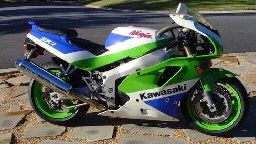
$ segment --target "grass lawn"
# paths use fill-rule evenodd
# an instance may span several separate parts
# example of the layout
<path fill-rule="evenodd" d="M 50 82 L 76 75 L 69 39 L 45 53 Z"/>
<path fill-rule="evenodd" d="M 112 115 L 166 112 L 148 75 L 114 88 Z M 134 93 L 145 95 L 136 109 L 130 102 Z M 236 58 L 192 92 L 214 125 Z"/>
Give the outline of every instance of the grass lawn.
<path fill-rule="evenodd" d="M 171 10 L 171 11 L 175 10 L 180 0 L 79 0 L 82 2 L 87 5 L 97 6 L 107 8 L 132 9 L 130 10 Z M 215 10 L 225 10 L 223 11 L 232 10 L 256 10 L 256 0 L 182 0 L 190 7 L 197 10 L 206 10 L 210 11 Z"/>

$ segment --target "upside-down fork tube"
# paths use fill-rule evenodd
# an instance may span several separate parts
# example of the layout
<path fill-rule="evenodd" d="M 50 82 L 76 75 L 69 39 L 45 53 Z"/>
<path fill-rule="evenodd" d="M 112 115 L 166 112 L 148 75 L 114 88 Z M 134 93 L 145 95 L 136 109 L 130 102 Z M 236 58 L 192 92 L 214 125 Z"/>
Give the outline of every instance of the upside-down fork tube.
<path fill-rule="evenodd" d="M 18 60 L 15 62 L 15 66 L 21 71 L 25 74 L 34 79 L 45 86 L 50 88 L 56 91 L 65 95 L 70 96 L 89 104 L 92 105 L 96 106 L 98 109 L 102 110 L 106 109 L 104 108 L 106 107 L 96 101 L 88 97 L 74 92 L 72 86 L 69 84 L 65 82 L 60 79 L 34 63 L 27 59 L 23 59 L 25 60 Z"/>

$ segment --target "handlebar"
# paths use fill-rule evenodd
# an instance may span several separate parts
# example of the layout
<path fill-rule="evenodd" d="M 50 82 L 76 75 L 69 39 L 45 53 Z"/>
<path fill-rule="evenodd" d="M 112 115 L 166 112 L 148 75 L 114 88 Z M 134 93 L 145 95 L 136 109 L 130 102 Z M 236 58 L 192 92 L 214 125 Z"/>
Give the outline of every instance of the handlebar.
<path fill-rule="evenodd" d="M 182 26 L 176 25 L 172 26 L 167 26 L 163 28 L 157 32 L 157 36 L 161 37 L 163 34 L 174 29 L 180 28 Z"/>

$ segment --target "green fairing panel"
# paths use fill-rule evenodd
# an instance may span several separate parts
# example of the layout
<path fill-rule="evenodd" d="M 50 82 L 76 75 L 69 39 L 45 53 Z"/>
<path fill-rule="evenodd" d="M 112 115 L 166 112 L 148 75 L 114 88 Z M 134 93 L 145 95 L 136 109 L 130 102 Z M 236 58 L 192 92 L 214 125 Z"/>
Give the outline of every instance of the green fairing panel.
<path fill-rule="evenodd" d="M 212 37 L 208 36 L 208 38 L 211 43 L 214 47 L 215 49 L 213 55 L 210 55 L 214 58 L 220 57 L 223 53 L 223 49 L 221 45 L 214 39 Z"/>
<path fill-rule="evenodd" d="M 210 42 L 213 46 L 214 47 L 214 51 L 211 53 L 207 55 L 200 55 L 196 57 L 198 58 L 203 58 L 212 59 L 220 57 L 223 53 L 223 49 L 221 45 L 214 39 L 211 37 L 209 36 L 207 37 Z"/>
<path fill-rule="evenodd" d="M 233 73 L 224 69 L 220 68 L 212 68 L 207 72 L 206 76 L 207 75 L 213 78 L 214 80 L 214 81 L 227 77 L 233 77 L 237 76 Z"/>
<path fill-rule="evenodd" d="M 164 47 L 170 42 L 172 38 L 167 38 L 169 39 L 164 39 L 159 41 L 143 45 L 130 49 L 116 53 L 110 54 L 109 55 L 97 56 L 93 58 L 77 61 L 72 63 L 72 65 L 76 66 L 81 69 L 89 71 L 103 66 L 109 64 L 116 62 L 116 61 L 130 57 L 131 58 L 136 58 L 140 57 L 153 50 L 156 49 Z"/>
<path fill-rule="evenodd" d="M 150 67 L 148 67 L 137 72 L 133 74 L 132 74 L 126 78 L 124 80 L 118 87 L 122 92 L 127 93 L 135 92 L 150 89 L 156 88 L 160 87 L 157 84 L 157 83 L 163 70 L 168 66 L 176 66 L 180 67 L 180 70 L 162 86 L 161 87 L 181 82 L 198 78 L 200 78 L 201 75 L 196 72 L 195 67 L 201 64 L 200 63 L 196 58 L 179 57 L 177 58 L 171 58 L 163 62 Z"/>
<path fill-rule="evenodd" d="M 125 93 L 129 93 L 144 90 L 156 88 L 158 87 L 157 83 L 161 74 L 165 67 L 170 66 L 179 66 L 181 69 L 161 87 L 173 84 L 178 83 L 189 80 L 199 78 L 202 76 L 195 71 L 195 67 L 200 65 L 200 60 L 206 60 L 214 58 L 220 57 L 223 53 L 221 46 L 217 41 L 210 37 L 208 37 L 209 41 L 211 42 L 214 47 L 214 51 L 212 54 L 208 55 L 203 55 L 191 57 L 181 57 L 171 58 L 161 63 L 141 70 L 127 77 L 122 83 L 119 87 L 120 90 Z M 210 70 L 213 71 L 208 73 L 213 75 L 215 78 L 226 77 L 224 76 L 230 77 L 235 75 L 223 69 L 216 70 L 218 69 L 205 69 L 205 73 L 206 72 Z M 137 74 L 139 73 L 140 75 Z"/>

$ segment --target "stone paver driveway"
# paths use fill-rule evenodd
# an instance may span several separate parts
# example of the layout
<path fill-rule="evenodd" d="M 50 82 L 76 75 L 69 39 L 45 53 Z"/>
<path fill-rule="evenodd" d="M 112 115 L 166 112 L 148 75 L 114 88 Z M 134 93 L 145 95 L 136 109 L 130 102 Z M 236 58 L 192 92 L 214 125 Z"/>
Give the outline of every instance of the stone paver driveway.
<path fill-rule="evenodd" d="M 168 144 L 173 143 L 177 144 L 190 143 L 256 143 L 255 136 L 256 138 L 256 68 L 255 53 L 246 53 L 242 54 L 230 54 L 213 61 L 213 65 L 216 67 L 223 67 L 239 75 L 238 77 L 246 87 L 250 97 L 250 110 L 247 118 L 241 128 L 232 135 L 228 137 L 220 137 L 205 135 L 189 128 L 189 127 L 183 120 L 179 122 L 167 122 L 145 121 L 132 120 L 108 118 L 97 116 L 95 110 L 91 109 L 89 114 L 87 115 L 72 127 L 67 127 L 52 125 L 39 118 L 33 111 L 29 103 L 27 86 L 28 87 L 29 78 L 16 71 L 16 69 L 4 70 L 0 70 L 0 143 L 31 143 L 54 144 L 89 143 L 102 143 L 106 144 L 110 143 L 133 144 Z"/>

